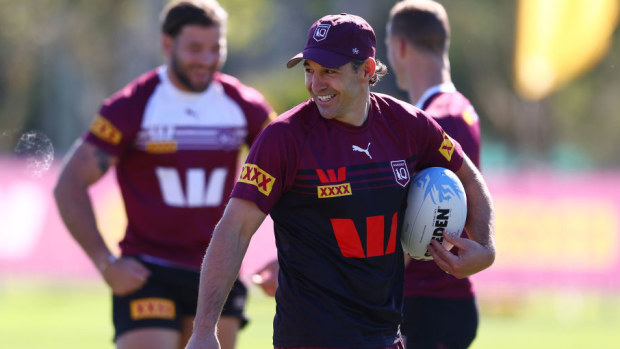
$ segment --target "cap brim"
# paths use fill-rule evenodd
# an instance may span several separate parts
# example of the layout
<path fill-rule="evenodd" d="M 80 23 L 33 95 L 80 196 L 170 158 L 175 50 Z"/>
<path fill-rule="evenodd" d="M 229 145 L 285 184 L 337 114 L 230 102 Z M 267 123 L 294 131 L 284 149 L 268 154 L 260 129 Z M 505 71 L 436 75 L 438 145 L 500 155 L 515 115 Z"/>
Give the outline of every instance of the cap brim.
<path fill-rule="evenodd" d="M 298 64 L 302 59 L 303 61 L 303 52 L 299 53 L 290 59 L 287 63 L 287 68 L 291 68 Z"/>
<path fill-rule="evenodd" d="M 304 59 L 312 60 L 320 64 L 325 67 L 335 69 L 340 67 L 346 64 L 352 60 L 353 58 L 329 51 L 315 48 L 309 48 L 291 58 L 287 63 L 287 68 L 292 68 L 297 64 Z"/>

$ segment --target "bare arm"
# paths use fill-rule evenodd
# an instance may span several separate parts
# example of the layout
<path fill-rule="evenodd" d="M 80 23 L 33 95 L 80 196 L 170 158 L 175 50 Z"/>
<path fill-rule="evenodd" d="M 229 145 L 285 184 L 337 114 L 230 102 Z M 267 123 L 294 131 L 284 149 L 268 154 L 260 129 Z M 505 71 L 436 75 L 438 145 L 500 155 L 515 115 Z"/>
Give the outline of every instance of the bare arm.
<path fill-rule="evenodd" d="M 465 239 L 444 234 L 447 241 L 459 248 L 459 256 L 454 255 L 444 248 L 434 239 L 429 247 L 429 251 L 440 268 L 458 278 L 464 278 L 487 268 L 493 264 L 495 257 L 495 243 L 494 239 L 495 229 L 493 204 L 486 184 L 481 174 L 470 160 L 466 157 L 462 166 L 456 173 L 466 190 L 468 209 L 465 228 L 470 239 Z"/>
<path fill-rule="evenodd" d="M 69 232 L 85 251 L 95 265 L 100 270 L 108 264 L 108 259 L 111 254 L 97 228 L 95 217 L 88 191 L 88 187 L 100 179 L 111 165 L 115 162 L 114 158 L 100 151 L 94 146 L 79 139 L 73 146 L 66 158 L 57 183 L 54 189 L 54 194 L 59 212 Z"/>
<path fill-rule="evenodd" d="M 208 248 L 202 265 L 198 303 L 196 317 L 194 323 L 194 332 L 186 348 L 219 348 L 215 338 L 215 328 L 226 298 L 235 280 L 252 237 L 266 216 L 253 202 L 232 198 L 229 202 L 223 216 L 214 231 L 212 239 Z"/>
<path fill-rule="evenodd" d="M 116 164 L 118 159 L 100 150 L 93 145 L 80 139 L 76 142 L 67 156 L 54 190 L 54 194 L 60 215 L 68 230 L 89 257 L 93 263 L 116 294 L 123 294 L 140 286 L 148 274 L 147 270 L 135 261 L 123 261 L 115 264 L 112 254 L 106 245 L 97 227 L 96 220 L 88 190 L 89 186 L 96 182 L 105 174 L 109 167 Z M 120 265 L 124 265 L 125 273 L 120 270 Z"/>

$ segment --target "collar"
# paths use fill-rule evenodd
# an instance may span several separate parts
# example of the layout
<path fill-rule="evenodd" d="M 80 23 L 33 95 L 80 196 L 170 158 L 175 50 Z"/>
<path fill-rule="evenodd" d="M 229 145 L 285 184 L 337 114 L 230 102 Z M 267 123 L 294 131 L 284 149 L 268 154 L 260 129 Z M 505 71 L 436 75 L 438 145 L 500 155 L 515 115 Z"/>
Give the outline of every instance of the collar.
<path fill-rule="evenodd" d="M 415 104 L 416 107 L 422 109 L 427 100 L 435 94 L 440 92 L 445 93 L 452 92 L 456 92 L 456 88 L 452 82 L 440 83 L 442 84 L 435 85 L 427 89 Z"/>

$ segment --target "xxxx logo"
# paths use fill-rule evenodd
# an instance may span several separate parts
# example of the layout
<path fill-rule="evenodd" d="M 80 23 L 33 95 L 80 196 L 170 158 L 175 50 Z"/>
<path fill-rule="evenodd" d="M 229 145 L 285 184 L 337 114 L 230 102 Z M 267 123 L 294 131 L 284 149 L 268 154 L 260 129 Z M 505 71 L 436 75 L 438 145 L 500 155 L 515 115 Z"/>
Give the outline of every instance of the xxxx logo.
<path fill-rule="evenodd" d="M 451 161 L 451 157 L 454 151 L 454 146 L 449 136 L 444 132 L 443 135 L 443 141 L 439 149 L 439 152 L 449 161 Z"/>
<path fill-rule="evenodd" d="M 130 301 L 130 315 L 133 320 L 152 319 L 174 319 L 176 314 L 174 302 L 168 299 L 160 298 L 143 298 Z"/>
<path fill-rule="evenodd" d="M 336 170 L 332 169 L 324 170 L 316 169 L 317 174 L 321 183 L 327 184 L 317 187 L 318 198 L 325 198 L 338 197 L 352 195 L 352 192 L 350 183 L 338 183 L 346 181 L 346 167 L 341 167 Z M 330 183 L 337 183 L 339 184 L 329 184 Z"/>
<path fill-rule="evenodd" d="M 96 136 L 101 139 L 111 144 L 118 145 L 122 139 L 122 132 L 117 128 L 107 119 L 101 115 L 97 115 L 93 121 L 90 127 L 90 131 Z"/>
<path fill-rule="evenodd" d="M 260 192 L 267 196 L 269 196 L 272 190 L 275 178 L 257 166 L 253 164 L 245 164 L 242 170 L 238 181 L 244 183 L 256 186 Z"/>

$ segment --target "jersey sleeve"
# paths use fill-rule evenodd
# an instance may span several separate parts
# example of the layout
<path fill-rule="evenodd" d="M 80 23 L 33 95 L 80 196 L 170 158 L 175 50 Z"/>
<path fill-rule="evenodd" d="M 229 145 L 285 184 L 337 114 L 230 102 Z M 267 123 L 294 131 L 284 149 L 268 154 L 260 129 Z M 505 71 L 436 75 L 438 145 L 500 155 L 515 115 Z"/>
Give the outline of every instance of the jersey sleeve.
<path fill-rule="evenodd" d="M 415 170 L 417 171 L 429 167 L 443 167 L 455 172 L 459 170 L 463 162 L 463 151 L 461 145 L 449 136 L 436 121 L 423 111 L 419 111 L 415 117 L 417 125 L 415 137 L 419 151 L 419 156 Z"/>
<path fill-rule="evenodd" d="M 140 126 L 146 104 L 149 98 L 159 81 L 154 70 L 142 76 L 129 84 L 104 101 L 101 106 L 98 113 L 92 122 L 88 131 L 87 131 L 82 138 L 108 153 L 117 156 L 122 155 L 132 144 Z"/>
<path fill-rule="evenodd" d="M 268 214 L 284 192 L 293 184 L 296 167 L 297 142 L 288 130 L 285 124 L 275 122 L 268 125 L 258 136 L 251 148 L 245 163 L 241 171 L 237 182 L 230 196 L 254 202 L 264 213 Z"/>

